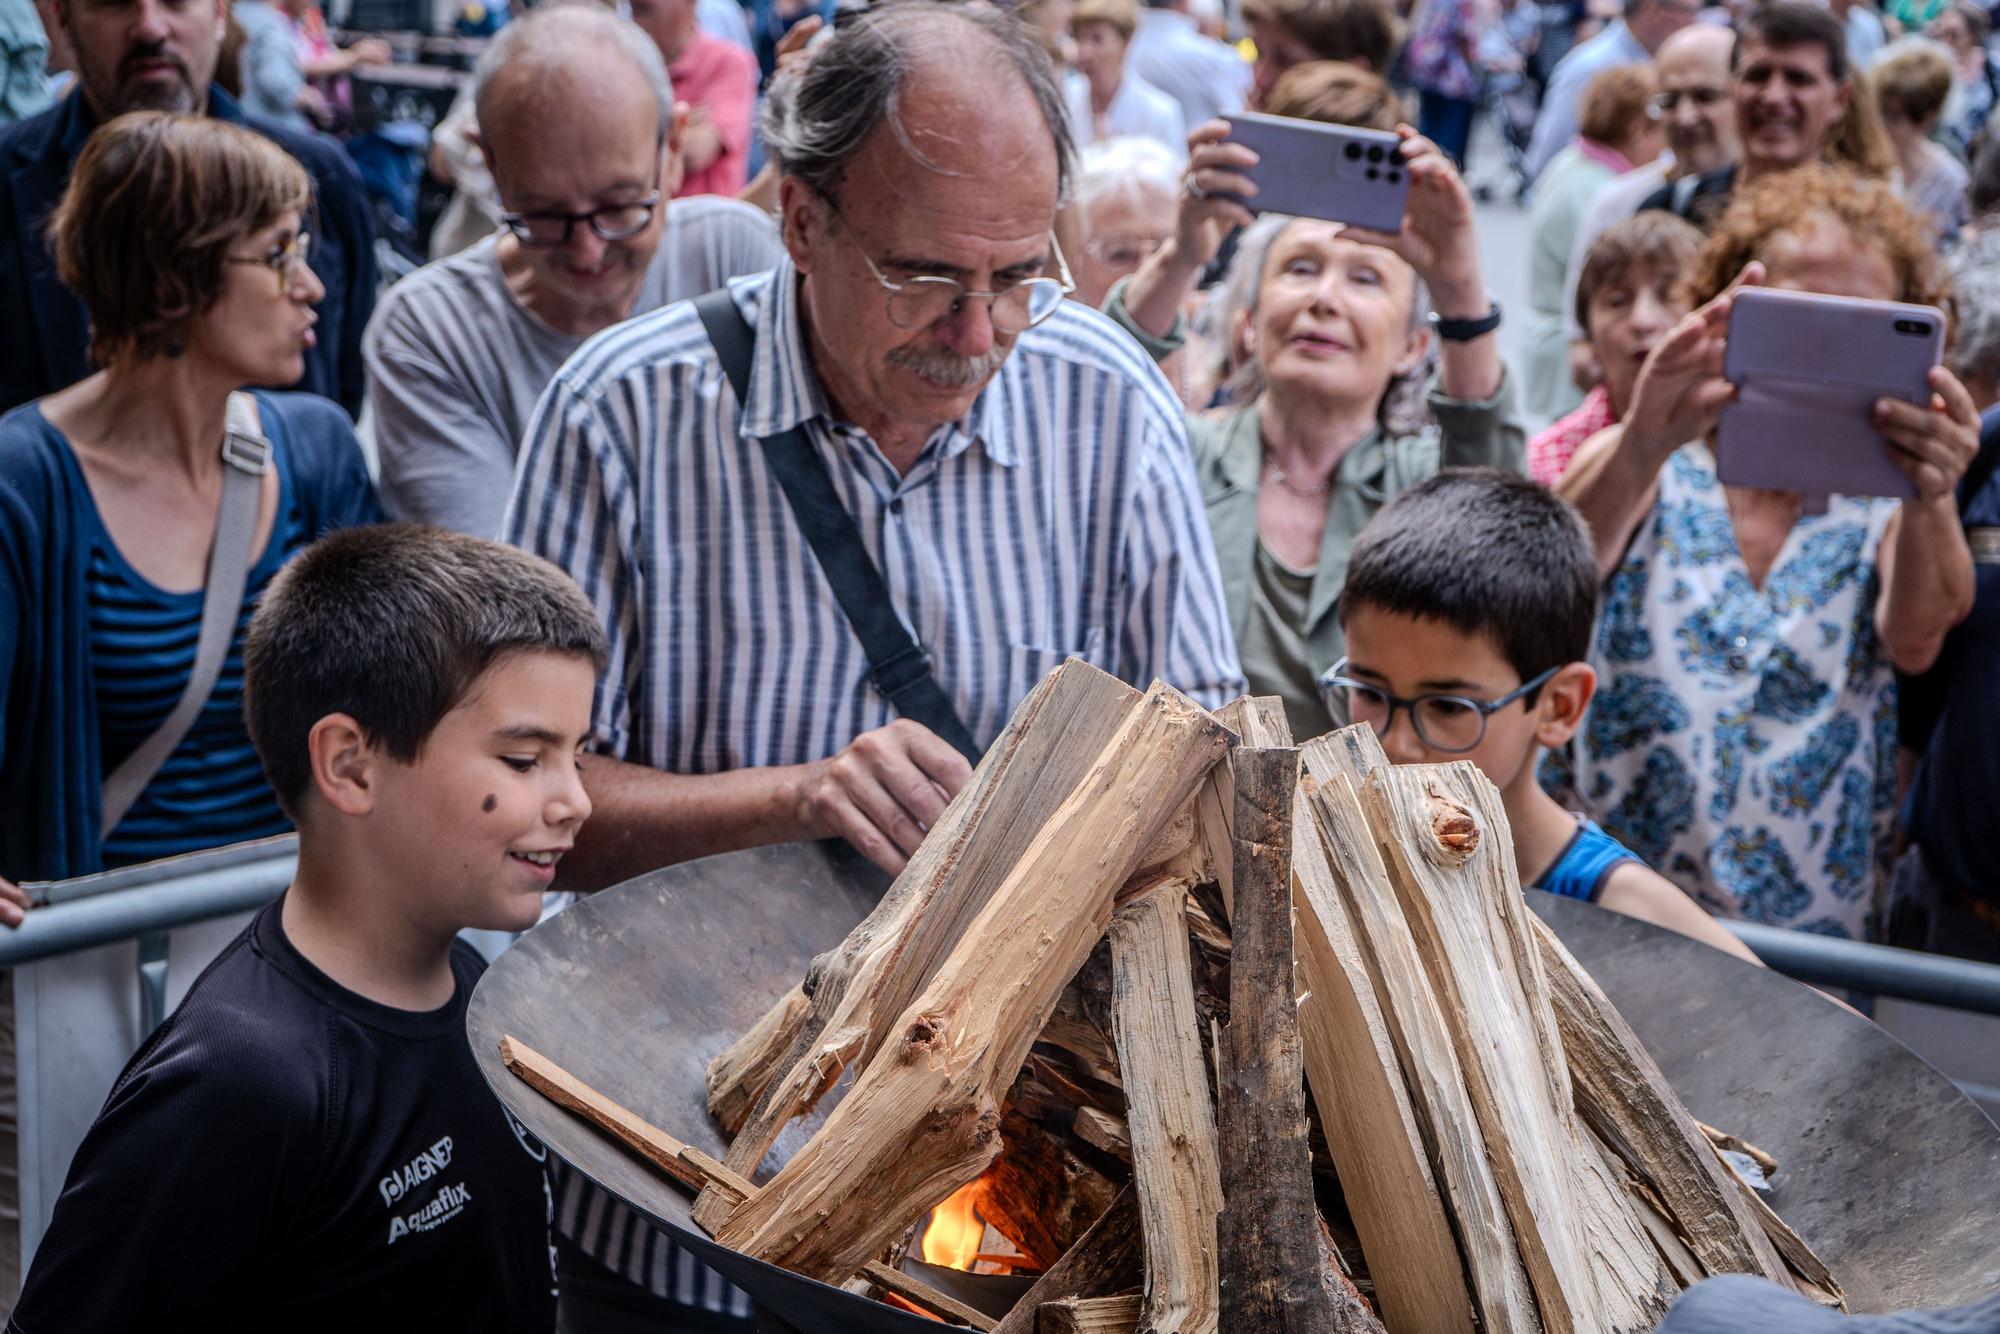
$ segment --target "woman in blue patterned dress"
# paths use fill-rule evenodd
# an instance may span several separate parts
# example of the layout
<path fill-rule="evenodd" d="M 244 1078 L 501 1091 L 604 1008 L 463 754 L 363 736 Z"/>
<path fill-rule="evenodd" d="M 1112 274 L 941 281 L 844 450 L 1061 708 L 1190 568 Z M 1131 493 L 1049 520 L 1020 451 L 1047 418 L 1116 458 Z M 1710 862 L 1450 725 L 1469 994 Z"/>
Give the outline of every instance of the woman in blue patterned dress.
<path fill-rule="evenodd" d="M 1657 348 L 1641 374 L 1627 418 L 1587 443 L 1559 487 L 1589 521 L 1608 586 L 1592 654 L 1603 685 L 1574 751 L 1575 788 L 1613 835 L 1716 912 L 1853 938 L 1869 935 L 1888 864 L 1896 779 L 1895 670 L 1924 671 L 1971 602 L 1974 574 L 1953 491 L 1978 449 L 1978 419 L 1968 392 L 1945 368 L 1931 371 L 1932 404 L 1878 401 L 1874 420 L 1918 494 L 1911 500 L 1834 496 L 1819 510 L 1802 496 L 1721 484 L 1709 442 L 1718 411 L 1735 392 L 1721 374 L 1732 280 L 1829 294 L 1949 306 L 1948 286 L 1920 223 L 1886 186 L 1819 167 L 1776 177 L 1738 195 L 1698 260 L 1691 281 L 1698 308 Z"/>

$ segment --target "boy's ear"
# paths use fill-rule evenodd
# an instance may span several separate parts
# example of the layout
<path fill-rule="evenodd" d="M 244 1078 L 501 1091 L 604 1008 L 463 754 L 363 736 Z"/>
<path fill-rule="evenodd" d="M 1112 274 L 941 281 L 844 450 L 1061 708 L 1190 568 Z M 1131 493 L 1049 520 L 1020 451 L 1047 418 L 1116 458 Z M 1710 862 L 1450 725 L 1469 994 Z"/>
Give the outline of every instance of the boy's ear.
<path fill-rule="evenodd" d="M 379 794 L 374 785 L 377 774 L 377 760 L 358 722 L 346 713 L 334 713 L 320 719 L 309 732 L 308 747 L 313 784 L 320 797 L 339 814 L 358 817 L 371 814 Z"/>
<path fill-rule="evenodd" d="M 1574 662 L 1563 667 L 1542 687 L 1536 702 L 1536 743 L 1544 748 L 1555 749 L 1567 744 L 1581 725 L 1586 710 L 1595 693 L 1596 677 L 1594 669 L 1588 663 Z"/>

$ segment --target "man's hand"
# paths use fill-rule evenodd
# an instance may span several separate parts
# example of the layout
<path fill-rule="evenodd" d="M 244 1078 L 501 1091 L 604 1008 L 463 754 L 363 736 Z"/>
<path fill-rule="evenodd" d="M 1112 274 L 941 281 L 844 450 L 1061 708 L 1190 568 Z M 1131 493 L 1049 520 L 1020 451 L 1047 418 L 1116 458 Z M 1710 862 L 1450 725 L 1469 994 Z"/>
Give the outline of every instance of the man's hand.
<path fill-rule="evenodd" d="M 802 76 L 812 57 L 807 47 L 823 26 L 823 20 L 815 13 L 801 20 L 790 28 L 778 42 L 775 49 L 775 73 L 780 74 L 796 73 Z"/>
<path fill-rule="evenodd" d="M 1879 399 L 1874 408 L 1874 423 L 1891 446 L 1891 459 L 1915 484 L 1918 501 L 1934 500 L 1951 494 L 1979 452 L 1980 414 L 1964 386 L 1947 368 L 1935 366 L 1928 375 L 1934 398 L 1928 406 L 1895 399 Z"/>
<path fill-rule="evenodd" d="M 32 903 L 25 891 L 4 877 L 0 877 L 0 926 L 19 927 Z"/>
<path fill-rule="evenodd" d="M 794 793 L 794 812 L 799 825 L 814 837 L 842 837 L 883 870 L 898 874 L 952 798 L 967 784 L 972 768 L 958 751 L 922 725 L 903 718 L 861 735 L 838 754 L 808 766 Z"/>

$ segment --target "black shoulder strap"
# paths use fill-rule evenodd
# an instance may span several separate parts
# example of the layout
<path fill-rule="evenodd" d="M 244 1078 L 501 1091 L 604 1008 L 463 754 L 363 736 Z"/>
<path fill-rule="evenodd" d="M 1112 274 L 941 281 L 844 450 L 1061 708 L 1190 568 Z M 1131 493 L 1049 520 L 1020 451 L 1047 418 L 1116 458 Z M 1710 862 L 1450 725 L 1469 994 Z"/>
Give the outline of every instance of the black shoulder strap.
<path fill-rule="evenodd" d="M 870 664 L 870 679 L 901 715 L 927 727 L 976 764 L 980 750 L 932 674 L 929 656 L 913 641 L 898 616 L 883 579 L 867 553 L 852 517 L 836 495 L 823 459 L 800 428 L 759 439 L 769 467 L 779 481 L 795 519 L 808 542 Z M 747 407 L 754 334 L 726 288 L 707 293 L 694 303 L 741 409 Z"/>

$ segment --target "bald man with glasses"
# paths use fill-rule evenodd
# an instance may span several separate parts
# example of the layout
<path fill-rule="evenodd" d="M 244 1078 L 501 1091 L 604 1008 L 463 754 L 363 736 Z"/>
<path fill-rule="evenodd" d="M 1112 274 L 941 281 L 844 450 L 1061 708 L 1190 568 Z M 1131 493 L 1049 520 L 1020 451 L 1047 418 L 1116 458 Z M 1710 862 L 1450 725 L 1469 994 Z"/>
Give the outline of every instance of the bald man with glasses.
<path fill-rule="evenodd" d="M 666 68 L 654 42 L 635 24 L 586 5 L 542 10 L 506 26 L 483 55 L 472 84 L 480 144 L 501 198 L 500 229 L 458 255 L 430 264 L 398 284 L 381 302 L 363 340 L 370 421 L 380 453 L 382 500 L 393 515 L 490 538 L 498 533 L 529 417 L 559 366 L 592 335 L 625 320 L 718 287 L 734 276 L 766 270 L 782 256 L 776 231 L 760 210 L 734 200 L 703 196 L 667 202 L 681 178 L 680 131 Z"/>

